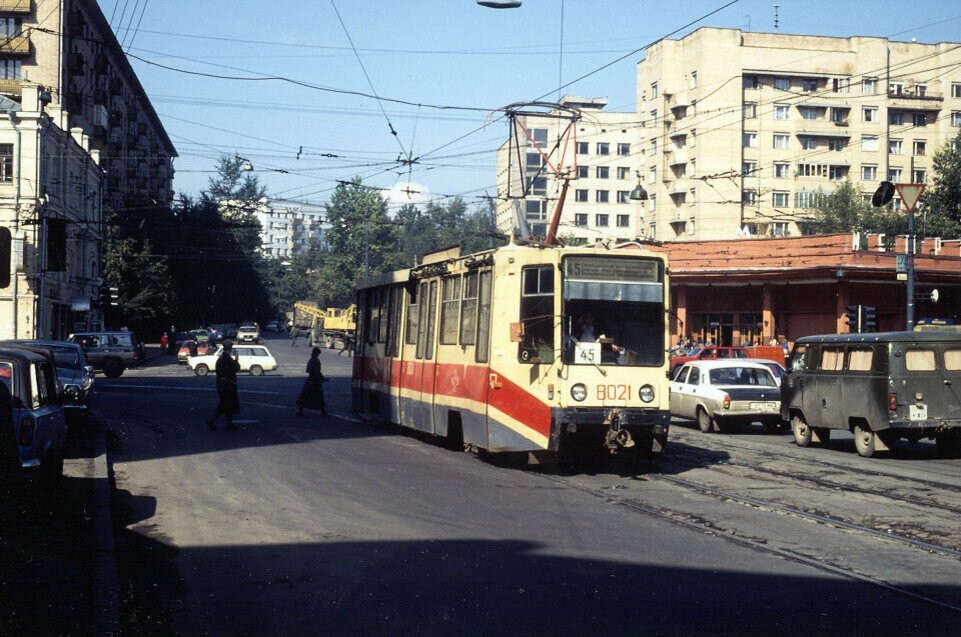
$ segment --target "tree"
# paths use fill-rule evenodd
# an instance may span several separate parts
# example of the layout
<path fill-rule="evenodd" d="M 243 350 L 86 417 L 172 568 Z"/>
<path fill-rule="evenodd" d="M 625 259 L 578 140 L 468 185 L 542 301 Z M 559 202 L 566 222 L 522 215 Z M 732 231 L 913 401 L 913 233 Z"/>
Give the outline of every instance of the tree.
<path fill-rule="evenodd" d="M 814 219 L 810 224 L 804 224 L 806 233 L 868 232 L 895 236 L 906 232 L 907 225 L 902 215 L 898 214 L 891 206 L 876 208 L 863 200 L 862 194 L 849 179 L 845 179 L 831 194 L 820 194 L 818 207 L 814 211 Z"/>
<path fill-rule="evenodd" d="M 925 236 L 936 236 L 947 239 L 961 238 L 961 131 L 954 139 L 938 151 L 931 160 L 934 173 L 931 188 L 927 189 L 922 198 L 922 223 L 918 226 Z"/>

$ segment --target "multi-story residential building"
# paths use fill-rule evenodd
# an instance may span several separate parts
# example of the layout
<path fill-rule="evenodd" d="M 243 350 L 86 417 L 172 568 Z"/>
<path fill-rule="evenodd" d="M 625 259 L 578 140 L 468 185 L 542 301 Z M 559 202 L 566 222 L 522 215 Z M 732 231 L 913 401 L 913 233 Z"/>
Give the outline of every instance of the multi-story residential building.
<path fill-rule="evenodd" d="M 637 66 L 638 115 L 643 121 L 638 143 L 648 152 L 642 157 L 644 184 L 651 196 L 645 215 L 649 238 L 660 240 L 730 239 L 739 236 L 781 236 L 798 234 L 820 198 L 848 178 L 867 200 L 883 180 L 915 184 L 931 179 L 932 156 L 961 131 L 961 43 L 918 44 L 873 37 L 844 38 L 744 32 L 730 29 L 702 28 L 678 40 L 661 40 L 647 49 L 646 56 Z"/>
<path fill-rule="evenodd" d="M 525 225 L 530 235 L 544 238 L 568 182 L 557 233 L 560 238 L 592 241 L 609 237 L 632 239 L 643 235 L 644 223 L 642 205 L 629 197 L 637 184 L 641 158 L 636 146 L 639 139 L 637 114 L 629 112 L 603 112 L 607 99 L 564 96 L 558 108 L 547 112 L 517 112 L 511 138 L 498 149 L 498 200 L 496 210 L 497 227 L 503 233 Z M 572 120 L 572 109 L 580 114 L 580 119 Z"/>
<path fill-rule="evenodd" d="M 272 199 L 256 213 L 260 224 L 263 249 L 265 256 L 272 258 L 287 259 L 294 256 L 306 253 L 311 245 L 321 245 L 324 241 L 325 232 L 328 227 L 326 210 L 323 205 L 279 199 Z"/>
<path fill-rule="evenodd" d="M 0 289 L 0 337 L 64 337 L 70 330 L 96 327 L 102 319 L 95 302 L 102 279 L 102 210 L 108 207 L 122 214 L 127 210 L 169 206 L 173 198 L 173 146 L 95 0 L 0 0 L 0 88 L 0 225 L 12 234 L 13 272 L 9 284 Z"/>

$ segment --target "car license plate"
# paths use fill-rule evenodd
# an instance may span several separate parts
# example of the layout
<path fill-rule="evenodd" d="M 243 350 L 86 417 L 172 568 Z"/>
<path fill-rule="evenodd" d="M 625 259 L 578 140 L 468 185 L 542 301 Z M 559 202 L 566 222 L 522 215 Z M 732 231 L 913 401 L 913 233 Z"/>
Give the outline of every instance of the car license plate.
<path fill-rule="evenodd" d="M 777 409 L 777 406 L 775 402 L 751 402 L 749 405 L 752 410 L 767 411 L 773 411 Z"/>
<path fill-rule="evenodd" d="M 927 420 L 927 405 L 909 405 L 909 419 L 913 421 L 918 420 Z"/>

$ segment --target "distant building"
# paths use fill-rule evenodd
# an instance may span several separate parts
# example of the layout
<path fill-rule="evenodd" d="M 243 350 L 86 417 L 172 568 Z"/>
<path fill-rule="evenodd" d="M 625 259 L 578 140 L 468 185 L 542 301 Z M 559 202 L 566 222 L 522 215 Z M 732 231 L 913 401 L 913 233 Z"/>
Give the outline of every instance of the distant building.
<path fill-rule="evenodd" d="M 326 208 L 322 205 L 279 199 L 270 199 L 262 209 L 258 210 L 257 216 L 261 224 L 262 249 L 265 256 L 270 258 L 287 259 L 297 255 L 305 254 L 312 245 L 320 246 L 324 244 L 326 230 L 329 226 L 326 222 Z"/>

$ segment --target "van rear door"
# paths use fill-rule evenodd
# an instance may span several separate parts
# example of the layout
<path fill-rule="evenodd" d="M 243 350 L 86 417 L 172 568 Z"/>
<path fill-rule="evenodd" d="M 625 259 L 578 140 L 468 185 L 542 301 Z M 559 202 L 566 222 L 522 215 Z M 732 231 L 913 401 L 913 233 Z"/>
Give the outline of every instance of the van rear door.
<path fill-rule="evenodd" d="M 907 406 L 907 413 L 899 414 L 913 422 L 952 419 L 961 419 L 961 402 L 958 397 L 961 390 L 961 347 L 953 344 L 931 342 L 911 344 L 905 347 L 903 360 L 905 371 L 902 389 L 899 389 L 898 402 Z"/>

